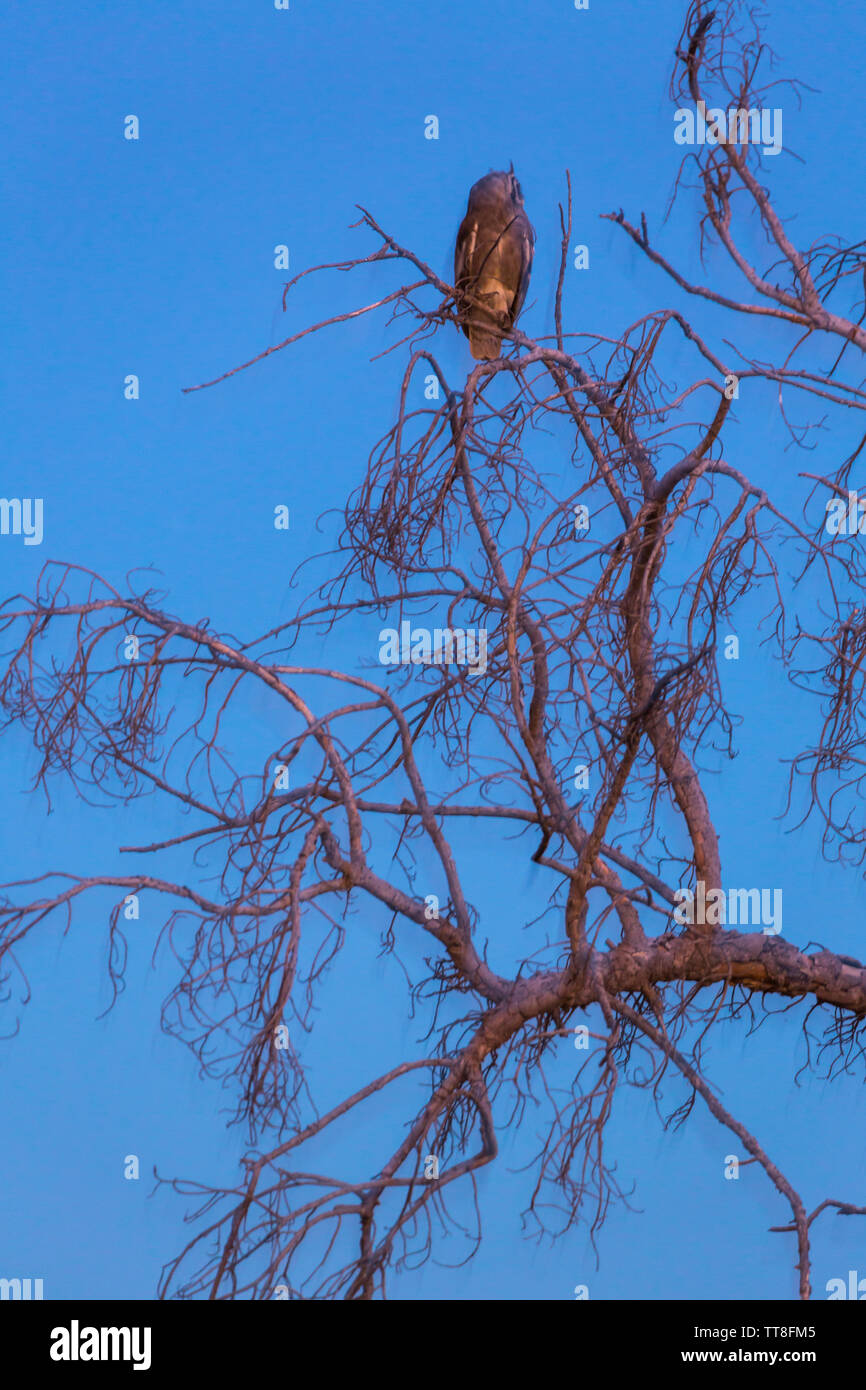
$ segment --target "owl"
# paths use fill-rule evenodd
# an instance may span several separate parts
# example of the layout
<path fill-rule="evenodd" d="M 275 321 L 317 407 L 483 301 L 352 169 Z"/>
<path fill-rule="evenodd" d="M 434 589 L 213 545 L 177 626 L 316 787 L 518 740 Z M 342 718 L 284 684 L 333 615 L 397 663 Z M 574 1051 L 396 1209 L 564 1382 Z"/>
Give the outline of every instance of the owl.
<path fill-rule="evenodd" d="M 463 303 L 460 308 L 461 327 L 468 338 L 473 357 L 478 360 L 499 358 L 502 350 L 502 337 L 491 329 L 509 330 L 515 322 L 525 299 L 531 271 L 535 234 L 523 207 L 523 196 L 512 166 L 509 171 L 491 172 L 474 184 L 470 190 L 467 211 L 458 232 L 455 250 L 455 288 L 472 296 L 476 303 Z"/>

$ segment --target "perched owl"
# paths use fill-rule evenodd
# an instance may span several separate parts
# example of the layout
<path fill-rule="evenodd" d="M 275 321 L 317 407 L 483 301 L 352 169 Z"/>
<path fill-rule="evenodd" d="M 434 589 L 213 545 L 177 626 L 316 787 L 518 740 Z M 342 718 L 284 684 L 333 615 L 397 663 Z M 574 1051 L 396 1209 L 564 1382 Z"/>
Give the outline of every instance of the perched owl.
<path fill-rule="evenodd" d="M 461 324 L 470 344 L 473 357 L 480 360 L 498 358 L 502 351 L 502 338 L 490 330 L 491 323 L 506 331 L 514 324 L 525 298 L 533 259 L 534 231 L 524 211 L 522 193 L 512 167 L 508 172 L 491 172 L 474 184 L 470 191 L 467 210 L 457 236 L 455 252 L 455 287 L 471 294 L 478 304 L 464 304 L 460 311 Z"/>

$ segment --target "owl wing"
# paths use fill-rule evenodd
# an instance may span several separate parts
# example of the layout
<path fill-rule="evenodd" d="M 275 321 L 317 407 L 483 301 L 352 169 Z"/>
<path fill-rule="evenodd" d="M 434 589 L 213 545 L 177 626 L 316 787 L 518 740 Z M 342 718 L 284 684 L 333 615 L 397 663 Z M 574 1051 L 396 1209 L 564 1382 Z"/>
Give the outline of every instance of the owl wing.
<path fill-rule="evenodd" d="M 517 253 L 519 260 L 518 282 L 511 313 L 512 325 L 516 320 L 524 303 L 529 284 L 534 254 L 534 231 L 528 217 L 521 212 L 512 230 L 517 233 Z"/>
<path fill-rule="evenodd" d="M 473 274 L 473 260 L 477 244 L 478 232 L 478 221 L 474 215 L 467 214 L 464 218 L 459 229 L 455 247 L 455 263 L 454 278 L 455 286 L 459 286 L 461 282 L 470 278 Z"/>

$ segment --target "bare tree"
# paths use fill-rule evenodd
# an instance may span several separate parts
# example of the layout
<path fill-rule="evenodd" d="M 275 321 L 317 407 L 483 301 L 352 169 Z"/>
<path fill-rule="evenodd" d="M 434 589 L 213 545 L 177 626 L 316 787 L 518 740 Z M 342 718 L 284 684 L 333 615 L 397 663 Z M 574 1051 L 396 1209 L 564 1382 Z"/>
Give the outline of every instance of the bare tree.
<path fill-rule="evenodd" d="M 685 152 L 676 190 L 699 189 L 701 252 L 741 277 L 742 299 L 690 281 L 649 237 L 647 219 L 608 214 L 645 256 L 652 286 L 669 278 L 695 298 L 696 321 L 708 304 L 728 311 L 730 330 L 719 343 L 674 309 L 658 309 L 613 336 L 566 332 L 563 303 L 571 233 L 571 193 L 560 211 L 562 234 L 553 334 L 534 340 L 515 327 L 497 360 L 475 364 L 460 388 L 447 379 L 434 348 L 458 323 L 454 288 L 361 209 L 372 252 L 316 271 L 395 263 L 402 282 L 376 300 L 291 335 L 274 353 L 333 323 L 385 310 L 405 358 L 397 419 L 373 449 L 323 579 L 290 622 L 239 639 L 165 613 L 159 593 L 115 588 L 81 566 L 47 564 L 34 597 L 14 596 L 4 604 L 3 724 L 23 723 L 40 754 L 39 787 L 59 772 L 81 793 L 128 801 L 150 791 L 189 812 L 191 830 L 127 850 L 136 868 L 126 875 L 49 873 L 35 884 L 6 884 L 0 938 L 8 979 L 27 933 L 97 888 L 115 889 L 109 968 L 117 984 L 123 971 L 123 901 L 129 893 L 166 896 L 165 937 L 181 965 L 162 1023 L 189 1043 L 209 1072 L 233 1075 L 253 1148 L 234 1189 L 174 1181 L 201 1198 L 199 1233 L 164 1271 L 160 1294 L 236 1298 L 384 1296 L 388 1269 L 428 1251 L 453 1219 L 451 1202 L 497 1154 L 497 1133 L 541 1094 L 550 1120 L 526 1199 L 538 1228 L 599 1227 L 619 1189 L 604 1137 L 618 1085 L 650 1087 L 664 1123 L 684 1121 L 697 1101 L 731 1132 L 785 1200 L 801 1298 L 810 1297 L 810 1225 L 823 1210 L 864 1215 L 866 1206 L 826 1198 L 810 1212 L 790 1176 L 721 1102 L 701 1062 L 706 1034 L 727 1019 L 763 1020 L 766 1000 L 790 1000 L 828 1073 L 861 1064 L 866 967 L 723 917 L 724 869 L 703 771 L 710 747 L 733 753 L 734 715 L 724 703 L 718 650 L 743 595 L 763 596 L 771 646 L 790 679 L 816 695 L 817 732 L 791 764 L 791 810 L 802 787 L 825 852 L 863 864 L 866 836 L 856 804 L 863 778 L 865 609 L 856 602 L 865 578 L 860 538 L 827 531 L 825 502 L 846 497 L 862 441 L 829 477 L 803 472 L 801 516 L 791 517 L 724 454 L 751 384 L 773 383 L 795 446 L 828 417 L 866 421 L 866 397 L 857 353 L 866 350 L 866 251 L 835 239 L 798 249 L 770 199 L 760 141 L 708 141 Z M 430 974 L 410 982 L 410 998 L 427 1020 L 419 1048 L 321 1116 L 314 1110 L 287 1021 L 308 1027 L 317 981 L 339 954 L 349 913 L 377 908 L 389 951 L 424 933 Z M 677 47 L 672 93 L 680 104 L 760 113 L 781 86 L 761 85 L 770 54 L 749 15 L 725 3 L 712 14 L 692 3 Z M 451 836 L 462 817 L 489 851 L 522 849 L 547 877 L 523 960 L 488 951 L 484 906 L 468 901 Z M 375 614 L 398 626 L 432 613 L 439 636 L 385 673 L 373 654 L 363 675 L 292 660 L 306 636 Z M 366 1101 L 392 1087 L 406 1133 L 361 1181 L 310 1170 L 306 1147 L 331 1126 L 362 1123 Z M 284 711 L 289 735 L 253 769 L 237 770 L 224 740 L 242 693 L 258 683 Z M 550 1087 L 544 1067 L 579 1027 L 587 1040 L 570 1093 Z M 556 441 L 574 467 L 566 490 L 533 463 L 541 437 Z M 693 369 L 687 389 L 668 385 L 665 354 L 686 347 Z M 686 1084 L 687 1102 L 664 1116 L 660 1088 L 670 1073 Z M 195 853 L 206 847 L 223 868 L 206 892 Z M 155 865 L 189 851 L 189 879 L 159 874 Z M 429 854 L 447 891 L 439 902 L 417 865 Z M 741 249 L 758 228 L 769 248 L 763 269 Z M 420 767 L 435 756 L 447 792 L 436 792 Z M 485 659 L 467 662 L 468 633 L 485 634 Z M 197 692 L 194 716 L 182 718 L 179 681 Z M 793 422 L 793 402 L 812 404 L 822 421 Z M 687 888 L 716 911 L 684 913 Z"/>

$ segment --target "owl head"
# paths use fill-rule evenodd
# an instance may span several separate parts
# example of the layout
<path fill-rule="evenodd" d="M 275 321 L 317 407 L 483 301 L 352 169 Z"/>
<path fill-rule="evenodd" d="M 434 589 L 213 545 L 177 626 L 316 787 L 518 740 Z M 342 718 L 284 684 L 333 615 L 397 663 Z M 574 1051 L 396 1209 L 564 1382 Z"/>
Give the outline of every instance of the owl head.
<path fill-rule="evenodd" d="M 512 161 L 507 175 L 503 175 L 508 181 L 510 195 L 513 203 L 518 206 L 522 206 L 524 201 L 520 184 L 514 172 Z"/>
<path fill-rule="evenodd" d="M 492 194 L 497 197 L 511 201 L 516 210 L 523 207 L 523 197 L 521 187 L 511 164 L 509 171 L 493 171 L 485 176 L 474 186 L 473 190 L 488 196 Z"/>

